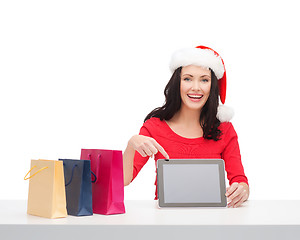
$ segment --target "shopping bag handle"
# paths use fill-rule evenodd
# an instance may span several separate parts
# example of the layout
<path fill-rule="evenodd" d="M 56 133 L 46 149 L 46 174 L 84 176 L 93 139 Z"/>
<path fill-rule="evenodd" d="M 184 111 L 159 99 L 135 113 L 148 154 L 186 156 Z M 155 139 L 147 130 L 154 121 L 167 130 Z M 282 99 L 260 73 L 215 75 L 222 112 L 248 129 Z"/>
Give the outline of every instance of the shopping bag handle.
<path fill-rule="evenodd" d="M 97 164 L 96 173 L 96 174 L 91 171 L 92 175 L 96 178 L 91 182 L 93 183 L 97 183 L 97 181 L 99 178 L 99 165 L 101 164 Z M 100 161 L 101 154 L 100 153 L 97 155 L 97 159 Z M 91 160 L 91 155 L 89 152 L 88 156 L 88 160 Z M 97 173 L 98 177 L 96 175 Z"/>
<path fill-rule="evenodd" d="M 25 175 L 24 180 L 27 180 L 31 178 L 43 170 L 47 168 L 49 167 L 44 167 L 40 169 L 32 175 L 29 177 L 27 177 L 28 175 L 36 166 L 34 166 L 28 171 L 29 172 Z"/>
<path fill-rule="evenodd" d="M 75 167 L 79 166 L 76 164 L 74 165 L 73 165 L 71 177 L 68 183 L 64 185 L 67 187 L 72 181 Z M 64 163 L 63 165 L 65 165 Z"/>
<path fill-rule="evenodd" d="M 75 167 L 79 167 L 77 166 L 79 165 L 75 164 L 72 169 L 72 172 L 71 177 L 68 183 L 65 184 L 65 188 L 66 187 L 71 183 L 73 178 L 74 172 Z M 91 173 L 94 177 L 95 179 L 92 181 L 91 182 L 93 183 L 97 181 L 97 178 L 95 174 L 91 171 Z M 63 164 L 64 166 L 66 165 L 64 164 Z"/>
<path fill-rule="evenodd" d="M 95 179 L 90 182 L 95 183 L 97 180 L 97 178 L 95 174 L 91 171 L 91 174 L 95 177 L 93 178 Z"/>

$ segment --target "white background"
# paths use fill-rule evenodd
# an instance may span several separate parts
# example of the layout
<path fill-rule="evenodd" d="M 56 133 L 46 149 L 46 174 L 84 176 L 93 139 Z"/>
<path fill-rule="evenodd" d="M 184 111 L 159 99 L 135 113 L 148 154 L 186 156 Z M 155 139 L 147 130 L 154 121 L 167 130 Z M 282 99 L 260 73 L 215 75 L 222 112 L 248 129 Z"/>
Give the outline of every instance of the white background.
<path fill-rule="evenodd" d="M 299 31 L 299 6 L 297 1 L 200 1 L 165 1 L 161 0 L 141 1 L 128 0 L 124 1 L 54 1 L 0 1 L 0 105 L 1 109 L 0 128 L 1 165 L 0 170 L 0 199 L 27 199 L 28 183 L 22 179 L 29 169 L 31 159 L 80 158 L 80 148 L 98 148 L 124 150 L 130 137 L 138 132 L 146 115 L 154 108 L 162 105 L 164 101 L 163 90 L 171 75 L 168 66 L 171 54 L 179 48 L 206 45 L 215 49 L 224 59 L 227 71 L 228 87 L 226 104 L 235 109 L 235 116 L 232 121 L 238 134 L 244 167 L 251 187 L 250 199 L 300 199 L 299 129 L 298 125 L 300 36 Z M 154 161 L 150 160 L 131 185 L 125 188 L 125 199 L 154 199 Z"/>

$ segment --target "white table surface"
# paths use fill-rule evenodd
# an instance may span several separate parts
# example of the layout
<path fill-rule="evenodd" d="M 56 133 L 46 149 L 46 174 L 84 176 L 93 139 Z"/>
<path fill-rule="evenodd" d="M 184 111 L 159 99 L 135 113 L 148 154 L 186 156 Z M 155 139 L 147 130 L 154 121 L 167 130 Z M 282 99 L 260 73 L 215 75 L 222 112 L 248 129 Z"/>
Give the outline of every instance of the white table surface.
<path fill-rule="evenodd" d="M 242 207 L 236 208 L 159 208 L 156 201 L 125 201 L 126 213 L 124 214 L 107 216 L 95 214 L 93 216 L 79 217 L 69 216 L 65 218 L 55 219 L 48 219 L 29 215 L 26 213 L 27 205 L 27 201 L 5 201 L 3 199 L 0 203 L 0 233 L 8 234 L 5 239 L 16 239 L 21 236 L 24 240 L 28 233 L 34 231 L 34 236 L 43 236 L 43 239 L 60 239 L 57 235 L 57 231 L 64 236 L 74 235 L 73 239 L 80 238 L 86 234 L 96 234 L 99 230 L 102 236 L 107 236 L 111 239 L 117 239 L 127 237 L 131 239 L 141 239 L 141 235 L 135 237 L 138 232 L 143 235 L 142 239 L 151 239 L 158 236 L 166 236 L 172 232 L 172 239 L 180 239 L 187 234 L 193 236 L 198 234 L 215 239 L 221 237 L 224 239 L 239 239 L 241 233 L 244 239 L 274 239 L 300 239 L 300 201 L 296 200 L 284 201 L 268 201 L 248 200 Z"/>

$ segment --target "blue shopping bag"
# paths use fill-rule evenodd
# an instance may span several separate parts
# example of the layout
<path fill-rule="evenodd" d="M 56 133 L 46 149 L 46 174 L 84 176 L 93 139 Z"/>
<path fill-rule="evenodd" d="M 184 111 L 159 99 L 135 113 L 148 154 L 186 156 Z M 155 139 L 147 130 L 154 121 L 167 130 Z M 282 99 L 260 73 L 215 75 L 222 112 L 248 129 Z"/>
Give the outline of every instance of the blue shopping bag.
<path fill-rule="evenodd" d="M 67 209 L 68 215 L 79 216 L 84 216 L 93 215 L 92 202 L 92 184 L 91 175 L 94 175 L 91 172 L 91 167 L 90 160 L 61 159 L 58 160 L 63 161 L 65 182 L 66 196 Z"/>

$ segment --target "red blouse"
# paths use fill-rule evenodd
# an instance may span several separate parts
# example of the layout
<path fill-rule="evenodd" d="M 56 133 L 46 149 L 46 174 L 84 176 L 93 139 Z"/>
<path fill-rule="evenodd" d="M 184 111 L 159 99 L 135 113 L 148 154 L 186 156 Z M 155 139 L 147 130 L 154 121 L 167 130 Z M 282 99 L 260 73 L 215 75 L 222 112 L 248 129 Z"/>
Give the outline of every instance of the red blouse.
<path fill-rule="evenodd" d="M 140 135 L 148 136 L 154 138 L 165 150 L 171 159 L 224 159 L 225 167 L 230 186 L 234 182 L 244 182 L 248 184 L 248 180 L 245 175 L 243 165 L 242 165 L 240 152 L 237 135 L 231 123 L 227 122 L 221 123 L 219 128 L 222 132 L 221 139 L 218 141 L 204 139 L 203 137 L 197 138 L 187 138 L 180 136 L 173 131 L 165 121 L 162 121 L 158 118 L 153 117 L 144 123 L 140 130 Z M 135 151 L 133 173 L 133 180 L 150 157 L 143 157 L 137 152 Z M 155 156 L 155 162 L 159 159 L 165 159 L 159 151 Z M 157 198 L 157 190 L 156 192 L 156 200 Z"/>

